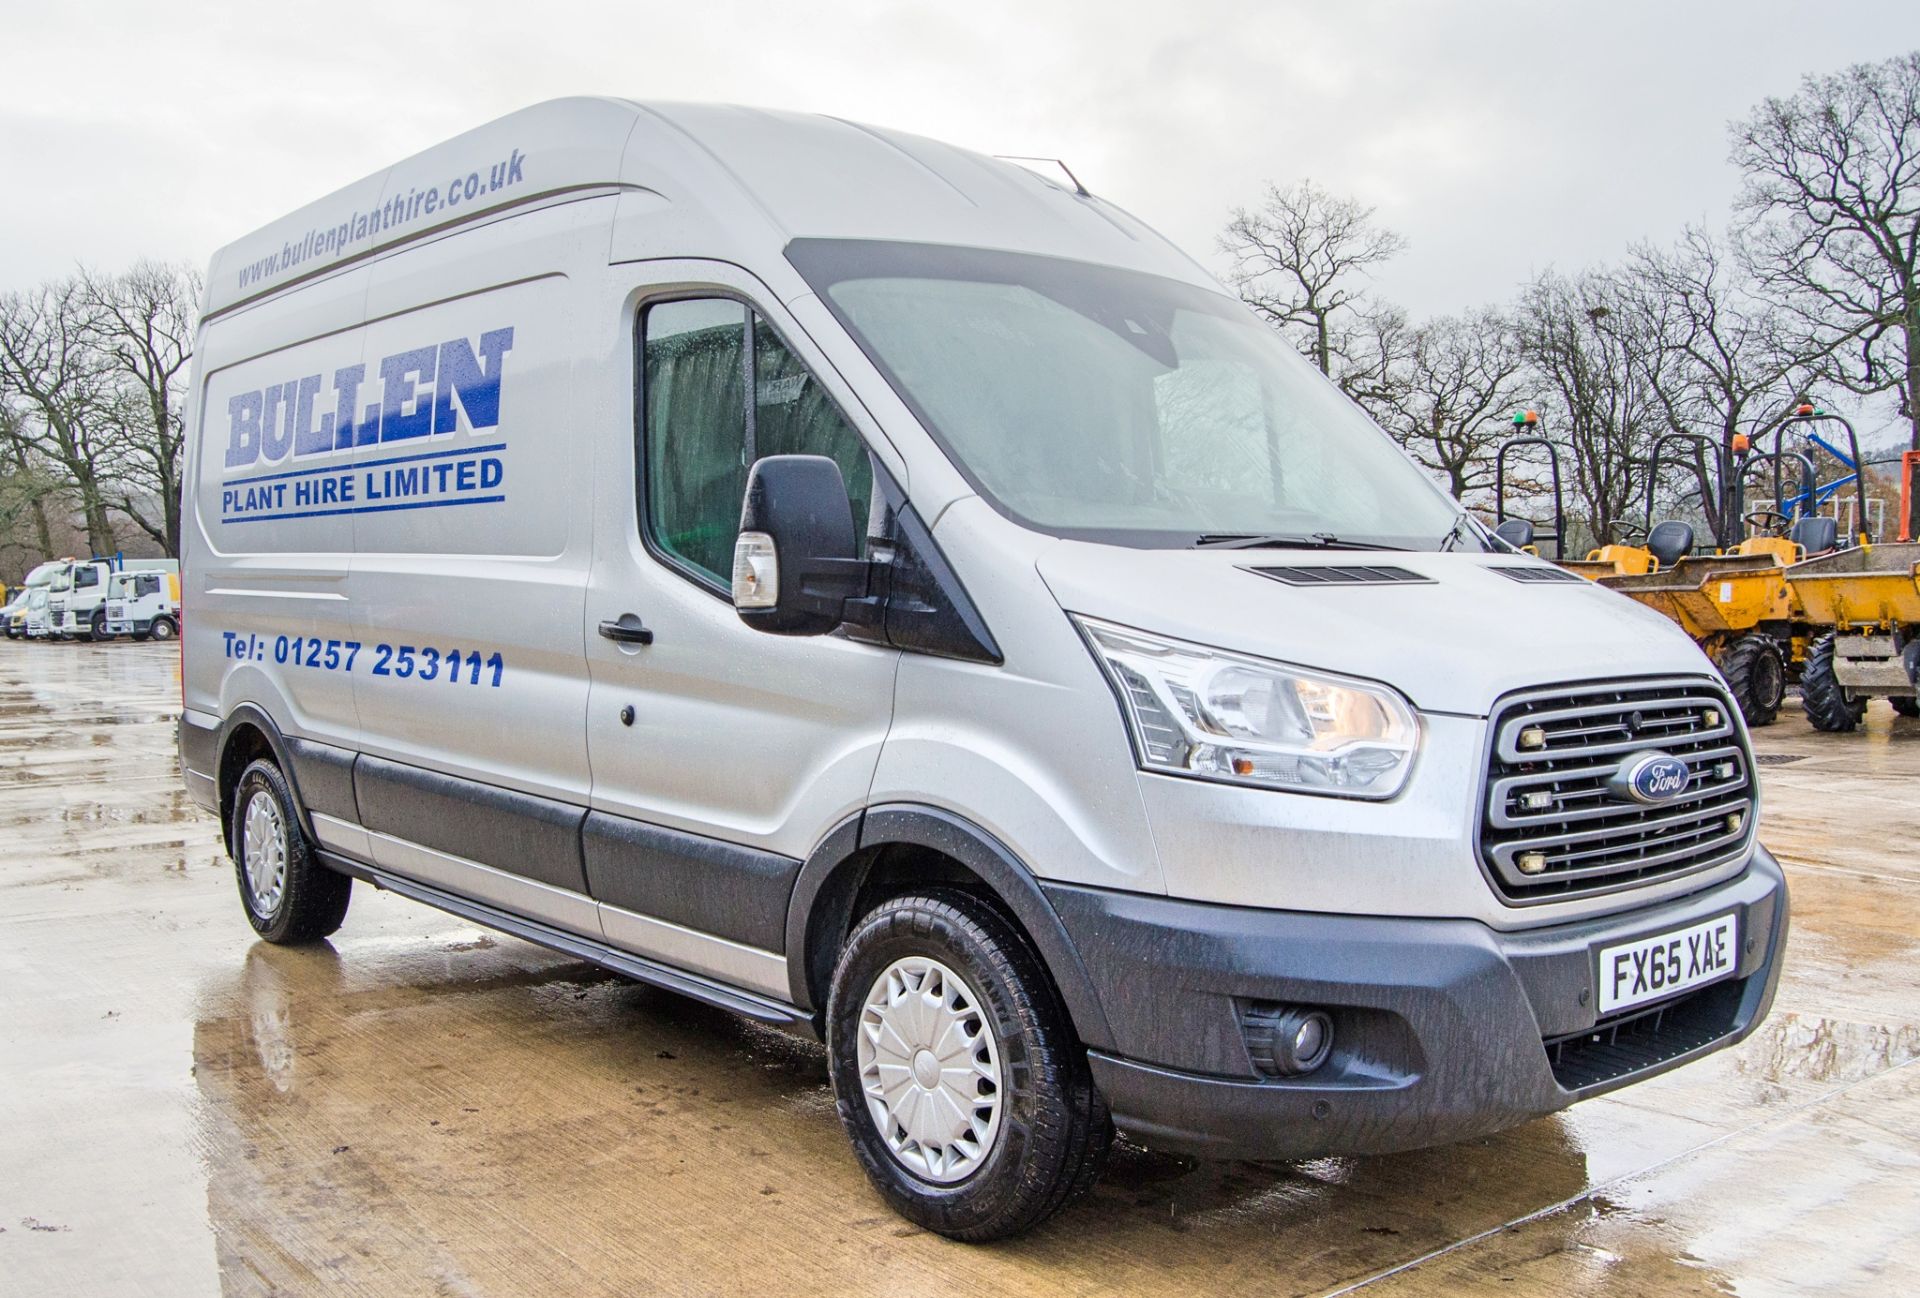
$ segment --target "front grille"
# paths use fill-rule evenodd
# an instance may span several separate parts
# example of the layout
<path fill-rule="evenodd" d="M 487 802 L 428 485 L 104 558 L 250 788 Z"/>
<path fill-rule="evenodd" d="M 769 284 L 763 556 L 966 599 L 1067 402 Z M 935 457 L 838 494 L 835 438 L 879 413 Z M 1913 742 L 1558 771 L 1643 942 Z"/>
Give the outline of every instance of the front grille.
<path fill-rule="evenodd" d="M 1699 678 L 1627 682 L 1529 692 L 1503 701 L 1494 716 L 1479 853 L 1497 892 L 1512 904 L 1538 904 L 1597 894 L 1709 869 L 1744 853 L 1753 835 L 1756 808 L 1752 764 L 1731 700 L 1718 685 Z M 1652 749 L 1685 761 L 1691 774 L 1687 790 L 1671 802 L 1651 806 L 1620 799 L 1607 785 L 1627 757 Z M 1522 749 L 1522 734 L 1539 730 L 1539 743 Z"/>
<path fill-rule="evenodd" d="M 1543 1041 L 1554 1078 L 1563 1089 L 1574 1091 L 1622 1079 L 1666 1063 L 1715 1042 L 1735 1030 L 1745 981 L 1722 982 L 1652 1007 L 1625 1012 L 1584 1031 Z"/>

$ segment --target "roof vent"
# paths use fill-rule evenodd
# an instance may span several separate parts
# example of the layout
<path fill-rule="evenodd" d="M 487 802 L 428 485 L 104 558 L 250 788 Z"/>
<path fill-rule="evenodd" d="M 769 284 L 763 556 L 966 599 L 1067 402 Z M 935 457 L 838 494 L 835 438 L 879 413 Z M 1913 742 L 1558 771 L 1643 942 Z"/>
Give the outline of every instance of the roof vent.
<path fill-rule="evenodd" d="M 1297 586 L 1370 585 L 1393 584 L 1431 584 L 1432 579 L 1402 567 L 1374 565 L 1332 565 L 1328 566 L 1292 566 L 1248 567 L 1247 571 L 1287 584 Z"/>
<path fill-rule="evenodd" d="M 1499 566 L 1490 566 L 1489 570 L 1504 575 L 1515 581 L 1525 583 L 1584 582 L 1585 578 L 1561 568 L 1547 565 L 1529 565 Z"/>

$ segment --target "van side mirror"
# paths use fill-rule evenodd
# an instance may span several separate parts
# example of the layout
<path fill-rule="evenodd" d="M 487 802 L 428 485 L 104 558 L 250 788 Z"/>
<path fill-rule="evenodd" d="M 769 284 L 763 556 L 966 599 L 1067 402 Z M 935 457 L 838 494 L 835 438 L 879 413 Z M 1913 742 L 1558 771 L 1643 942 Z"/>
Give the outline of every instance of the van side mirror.
<path fill-rule="evenodd" d="M 846 601 L 866 595 L 868 563 L 858 558 L 851 503 L 839 465 L 829 457 L 813 455 L 778 455 L 757 460 L 749 473 L 733 564 L 732 596 L 738 614 L 748 626 L 777 635 L 818 635 L 833 631 L 846 620 Z"/>

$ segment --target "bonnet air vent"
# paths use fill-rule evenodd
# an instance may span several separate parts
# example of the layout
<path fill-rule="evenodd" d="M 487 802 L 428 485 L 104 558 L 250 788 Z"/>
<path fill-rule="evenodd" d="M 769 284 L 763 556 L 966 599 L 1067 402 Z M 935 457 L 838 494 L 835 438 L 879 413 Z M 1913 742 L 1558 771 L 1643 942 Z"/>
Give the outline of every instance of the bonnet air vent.
<path fill-rule="evenodd" d="M 1402 567 L 1367 565 L 1341 565 L 1337 566 L 1287 566 L 1249 567 L 1247 571 L 1293 586 L 1374 585 L 1387 584 L 1430 584 L 1432 579 Z"/>
<path fill-rule="evenodd" d="M 1492 566 L 1489 570 L 1504 575 L 1515 581 L 1525 583 L 1584 582 L 1585 578 L 1557 567 L 1525 565 L 1521 566 Z"/>

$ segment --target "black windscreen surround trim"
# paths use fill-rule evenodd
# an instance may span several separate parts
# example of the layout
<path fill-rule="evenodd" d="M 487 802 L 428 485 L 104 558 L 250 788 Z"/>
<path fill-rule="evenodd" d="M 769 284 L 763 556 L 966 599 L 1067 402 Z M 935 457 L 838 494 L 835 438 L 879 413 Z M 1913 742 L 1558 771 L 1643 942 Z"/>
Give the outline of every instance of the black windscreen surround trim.
<path fill-rule="evenodd" d="M 596 811 L 588 813 L 580 832 L 586 877 L 593 898 L 605 904 L 774 953 L 784 952 L 789 899 L 802 864 L 801 860 Z"/>
<path fill-rule="evenodd" d="M 353 782 L 362 825 L 367 829 L 556 887 L 586 893 L 580 829 L 587 812 L 581 807 L 362 754 L 353 767 Z"/>
<path fill-rule="evenodd" d="M 1319 587 L 1345 585 L 1434 584 L 1434 579 L 1405 568 L 1391 565 L 1344 565 L 1268 566 L 1248 566 L 1245 571 L 1290 585 L 1302 587 Z"/>

